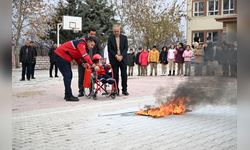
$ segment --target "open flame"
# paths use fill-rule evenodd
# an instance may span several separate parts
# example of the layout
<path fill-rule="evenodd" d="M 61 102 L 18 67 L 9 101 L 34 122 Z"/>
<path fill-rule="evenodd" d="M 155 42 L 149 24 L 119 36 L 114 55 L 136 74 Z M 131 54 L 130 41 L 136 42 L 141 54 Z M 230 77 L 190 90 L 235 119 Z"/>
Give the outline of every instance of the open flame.
<path fill-rule="evenodd" d="M 156 118 L 164 117 L 170 115 L 179 115 L 185 113 L 186 109 L 185 103 L 188 99 L 184 97 L 178 97 L 170 100 L 163 104 L 162 104 L 158 107 L 151 107 L 144 109 L 142 109 L 137 112 L 136 111 L 136 115 L 150 116 Z"/>

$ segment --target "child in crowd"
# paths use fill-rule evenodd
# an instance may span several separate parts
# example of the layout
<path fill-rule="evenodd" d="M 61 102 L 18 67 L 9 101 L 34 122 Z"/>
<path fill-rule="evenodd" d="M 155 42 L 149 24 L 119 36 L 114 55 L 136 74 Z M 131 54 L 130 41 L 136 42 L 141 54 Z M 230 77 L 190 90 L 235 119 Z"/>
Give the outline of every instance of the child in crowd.
<path fill-rule="evenodd" d="M 168 76 L 171 76 L 171 72 L 173 71 L 173 75 L 172 73 L 173 77 L 175 74 L 175 58 L 177 51 L 175 50 L 175 46 L 174 45 L 170 45 L 170 49 L 168 51 L 168 55 L 167 55 L 169 66 L 169 72 Z"/>
<path fill-rule="evenodd" d="M 184 60 L 183 56 L 182 56 L 184 51 L 184 47 L 183 43 L 178 43 L 176 50 L 177 52 L 175 59 L 175 61 L 177 64 L 177 74 L 178 76 L 182 76 L 183 74 L 183 66 Z"/>
<path fill-rule="evenodd" d="M 139 57 L 139 62 L 141 65 L 141 75 L 143 76 L 147 76 L 147 67 L 149 63 L 148 61 L 148 57 L 149 53 L 148 53 L 147 49 L 144 49 L 141 53 Z"/>
<path fill-rule="evenodd" d="M 136 59 L 135 54 L 133 50 L 134 49 L 130 49 L 127 57 L 128 67 L 128 76 L 133 76 L 133 70 Z"/>
<path fill-rule="evenodd" d="M 203 58 L 204 54 L 203 46 L 202 44 L 198 44 L 196 48 L 195 46 L 194 52 L 195 60 L 195 76 L 201 76 L 202 74 L 202 70 L 203 60 L 204 62 Z"/>
<path fill-rule="evenodd" d="M 152 49 L 152 50 L 149 51 L 149 56 L 148 56 L 150 67 L 150 76 L 154 75 L 153 74 L 153 69 L 154 71 L 155 76 L 157 76 L 157 65 L 159 62 L 159 52 L 156 48 L 156 45 L 154 45 Z"/>
<path fill-rule="evenodd" d="M 162 76 L 165 76 L 167 71 L 167 63 L 168 65 L 167 55 L 168 51 L 167 53 L 167 48 L 165 45 L 163 48 L 162 46 L 162 50 L 160 54 L 160 61 L 162 68 Z"/>
<path fill-rule="evenodd" d="M 183 56 L 185 64 L 185 72 L 184 76 L 190 76 L 191 68 L 191 59 L 193 55 L 193 53 L 189 44 L 188 46 L 187 44 L 186 49 L 183 54 L 182 56 Z"/>

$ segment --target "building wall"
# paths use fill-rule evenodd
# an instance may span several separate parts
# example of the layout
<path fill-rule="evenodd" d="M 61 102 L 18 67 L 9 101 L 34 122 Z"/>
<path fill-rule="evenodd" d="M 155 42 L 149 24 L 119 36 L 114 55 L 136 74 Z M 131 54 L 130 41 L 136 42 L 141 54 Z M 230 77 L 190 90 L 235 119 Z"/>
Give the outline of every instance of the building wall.
<path fill-rule="evenodd" d="M 226 30 L 223 36 L 223 40 L 230 42 L 232 42 L 236 40 L 237 38 L 237 24 L 235 23 L 225 23 L 226 25 L 226 29 L 224 30 Z"/>
<path fill-rule="evenodd" d="M 187 21 L 187 31 L 186 29 L 187 44 L 192 44 L 193 38 L 193 32 L 204 32 L 204 41 L 206 41 L 205 39 L 207 35 L 205 34 L 208 32 L 215 31 L 221 34 L 223 29 L 223 23 L 221 22 L 216 21 L 215 18 L 220 17 L 225 15 L 221 15 L 222 13 L 222 4 L 223 0 L 218 0 L 219 4 L 219 11 L 218 15 L 208 16 L 207 15 L 207 6 L 205 6 L 204 11 L 205 16 L 193 16 L 193 2 L 202 1 L 204 1 L 207 5 L 207 0 L 188 0 L 187 5 L 187 13 L 189 17 L 190 20 Z M 227 24 L 230 25 L 226 27 L 226 32 L 236 32 L 237 29 L 236 24 L 236 23 L 232 24 Z M 235 0 L 234 0 L 235 2 L 237 1 Z M 236 13 L 236 10 L 235 11 Z"/>
<path fill-rule="evenodd" d="M 226 32 L 231 33 L 233 33 L 237 32 L 237 24 L 235 23 L 228 23 L 226 26 Z"/>
<path fill-rule="evenodd" d="M 213 16 L 205 17 L 207 16 L 204 16 L 200 17 L 193 17 L 189 22 L 188 20 L 187 33 L 187 43 L 190 44 L 191 44 L 192 38 L 192 31 L 196 31 L 209 30 L 222 30 L 223 28 L 223 23 L 219 22 L 218 23 L 215 19 L 215 17 L 219 17 L 217 16 Z"/>

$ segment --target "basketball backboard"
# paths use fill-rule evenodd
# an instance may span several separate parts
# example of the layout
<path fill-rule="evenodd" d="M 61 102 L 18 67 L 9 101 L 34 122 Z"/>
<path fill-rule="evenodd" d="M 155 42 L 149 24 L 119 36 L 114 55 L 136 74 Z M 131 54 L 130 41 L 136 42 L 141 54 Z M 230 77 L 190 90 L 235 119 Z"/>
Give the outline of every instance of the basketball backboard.
<path fill-rule="evenodd" d="M 63 16 L 63 29 L 66 30 L 81 31 L 82 29 L 82 17 L 70 16 Z"/>

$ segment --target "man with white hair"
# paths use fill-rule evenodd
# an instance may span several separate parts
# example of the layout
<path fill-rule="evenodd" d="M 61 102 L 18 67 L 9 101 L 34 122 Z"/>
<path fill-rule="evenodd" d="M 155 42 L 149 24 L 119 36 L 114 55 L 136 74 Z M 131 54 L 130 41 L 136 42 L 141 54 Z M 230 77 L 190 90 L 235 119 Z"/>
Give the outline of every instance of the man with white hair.
<path fill-rule="evenodd" d="M 121 71 L 122 85 L 122 94 L 126 96 L 130 94 L 127 92 L 127 59 L 128 43 L 127 36 L 121 34 L 121 27 L 119 24 L 115 24 L 113 27 L 113 33 L 108 39 L 108 50 L 109 60 L 112 67 L 114 73 L 114 77 L 117 83 L 117 87 L 119 85 L 119 67 Z M 119 87 L 118 87 L 118 94 L 119 96 Z"/>

